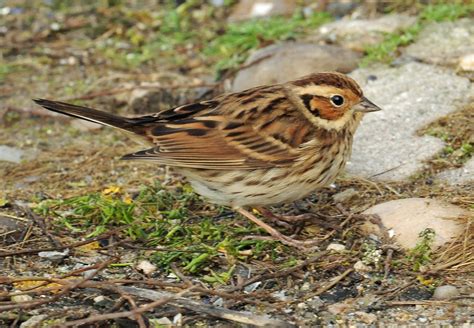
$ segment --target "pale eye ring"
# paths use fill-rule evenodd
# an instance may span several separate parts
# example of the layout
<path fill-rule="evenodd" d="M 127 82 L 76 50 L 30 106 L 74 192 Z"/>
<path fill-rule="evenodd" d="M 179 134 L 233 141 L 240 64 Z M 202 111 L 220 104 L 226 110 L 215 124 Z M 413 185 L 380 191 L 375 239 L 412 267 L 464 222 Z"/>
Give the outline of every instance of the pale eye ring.
<path fill-rule="evenodd" d="M 337 95 L 332 95 L 330 98 L 331 103 L 335 106 L 337 107 L 341 107 L 344 103 L 344 99 L 343 96 L 339 95 L 335 94 Z"/>

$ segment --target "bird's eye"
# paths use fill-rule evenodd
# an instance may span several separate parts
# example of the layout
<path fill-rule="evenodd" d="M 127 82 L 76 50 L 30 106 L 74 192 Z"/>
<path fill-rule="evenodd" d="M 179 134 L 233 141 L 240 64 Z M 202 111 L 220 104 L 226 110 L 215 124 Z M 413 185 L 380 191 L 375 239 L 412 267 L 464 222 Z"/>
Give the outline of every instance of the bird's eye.
<path fill-rule="evenodd" d="M 339 107 L 343 105 L 344 103 L 344 98 L 340 95 L 332 95 L 330 99 L 331 102 L 334 106 Z"/>

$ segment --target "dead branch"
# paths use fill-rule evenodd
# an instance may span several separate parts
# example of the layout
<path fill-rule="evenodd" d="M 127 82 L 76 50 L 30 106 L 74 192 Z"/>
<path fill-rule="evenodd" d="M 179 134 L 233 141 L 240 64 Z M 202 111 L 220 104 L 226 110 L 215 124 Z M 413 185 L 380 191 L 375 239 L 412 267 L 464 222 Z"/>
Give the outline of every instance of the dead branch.
<path fill-rule="evenodd" d="M 317 255 L 291 268 L 286 269 L 275 272 L 265 273 L 247 280 L 237 286 L 226 289 L 223 291 L 230 292 L 240 290 L 243 288 L 256 282 L 287 276 L 317 261 L 330 252 L 328 251 L 322 251 Z"/>
<path fill-rule="evenodd" d="M 248 312 L 241 312 L 218 307 L 202 303 L 192 300 L 180 297 L 176 297 L 169 301 L 170 306 L 171 305 L 190 310 L 199 313 L 203 313 L 218 318 L 240 323 L 253 325 L 259 327 L 293 327 L 294 325 L 284 321 L 269 318 L 266 316 L 255 315 Z M 144 298 L 151 300 L 157 300 L 170 297 L 172 294 L 152 290 L 133 287 L 119 287 L 125 292 L 131 295 Z"/>
<path fill-rule="evenodd" d="M 152 310 L 157 307 L 165 304 L 170 302 L 175 299 L 180 298 L 191 291 L 195 287 L 191 287 L 176 294 L 166 294 L 166 297 L 162 293 L 159 297 L 155 298 L 155 301 L 139 307 L 131 311 L 118 312 L 106 314 L 99 315 L 95 315 L 84 319 L 63 323 L 59 326 L 54 327 L 64 327 L 79 326 L 90 323 L 126 317 L 131 317 L 133 318 L 145 312 Z M 134 294 L 121 288 L 117 288 L 118 290 L 122 289 L 122 293 L 127 294 Z"/>
<path fill-rule="evenodd" d="M 70 248 L 73 248 L 91 243 L 97 241 L 108 238 L 120 231 L 128 227 L 127 225 L 112 230 L 100 235 L 96 237 L 90 238 L 83 241 L 72 243 L 67 245 L 63 245 L 59 247 L 42 248 L 36 249 L 28 249 L 9 252 L 1 252 L 0 257 L 15 256 L 29 254 L 36 254 L 45 251 L 55 251 L 62 250 Z"/>

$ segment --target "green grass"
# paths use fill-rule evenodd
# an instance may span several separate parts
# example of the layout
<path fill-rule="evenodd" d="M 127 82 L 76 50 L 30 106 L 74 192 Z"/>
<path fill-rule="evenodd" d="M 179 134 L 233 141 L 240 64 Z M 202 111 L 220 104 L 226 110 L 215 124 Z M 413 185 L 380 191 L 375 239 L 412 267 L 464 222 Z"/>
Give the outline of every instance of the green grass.
<path fill-rule="evenodd" d="M 418 241 L 415 247 L 409 251 L 407 259 L 411 264 L 414 271 L 420 271 L 423 267 L 431 262 L 432 250 L 432 246 L 436 235 L 433 229 L 428 228 L 420 232 Z"/>
<path fill-rule="evenodd" d="M 365 66 L 376 62 L 389 63 L 394 60 L 400 47 L 406 46 L 415 41 L 419 33 L 427 24 L 432 22 L 453 21 L 474 14 L 474 4 L 466 4 L 454 2 L 449 4 L 434 4 L 425 6 L 421 11 L 415 24 L 399 32 L 386 34 L 384 40 L 379 44 L 372 46 L 365 48 L 366 54 L 360 66 Z"/>
<path fill-rule="evenodd" d="M 166 10 L 151 14 L 143 13 L 137 17 L 137 12 L 133 15 L 122 9 L 114 14 L 113 20 L 117 20 L 120 14 L 124 25 L 132 25 L 125 32 L 115 35 L 109 39 L 107 43 L 101 43 L 98 47 L 99 51 L 115 65 L 125 68 L 136 68 L 148 63 L 156 62 L 165 57 L 172 60 L 174 64 L 185 65 L 189 49 L 209 63 L 214 66 L 214 71 L 218 72 L 227 69 L 236 67 L 244 61 L 252 50 L 273 42 L 295 38 L 332 19 L 327 13 L 315 13 L 310 16 L 306 17 L 299 13 L 290 18 L 282 17 L 273 17 L 229 24 L 221 17 L 216 17 L 215 9 L 208 7 L 203 7 L 196 11 L 182 9 L 193 7 L 192 1 L 177 7 L 165 6 Z M 95 34 L 109 30 L 111 26 L 103 26 Z M 142 28 L 138 28 L 136 22 L 141 20 Z"/>
<path fill-rule="evenodd" d="M 200 209 L 203 205 L 199 197 L 186 186 L 177 192 L 167 191 L 158 184 L 154 186 L 143 187 L 133 199 L 117 187 L 108 188 L 103 193 L 94 193 L 62 200 L 47 200 L 40 203 L 35 209 L 40 215 L 55 217 L 55 226 L 88 238 L 96 236 L 116 227 L 124 227 L 123 233 L 128 237 L 147 247 L 166 248 L 166 250 L 153 253 L 150 258 L 163 270 L 169 270 L 172 263 L 178 263 L 185 272 L 198 273 L 204 271 L 210 275 L 207 280 L 217 282 L 226 280 L 225 272 L 229 272 L 235 261 L 256 258 L 274 252 L 273 242 L 249 239 L 243 240 L 246 236 L 263 234 L 259 228 L 249 223 L 245 227 L 229 224 L 228 219 L 214 219 L 224 209 L 218 209 L 214 212 L 203 213 Z M 216 265 L 222 263 L 222 258 L 226 258 L 227 266 Z"/>
<path fill-rule="evenodd" d="M 216 66 L 217 71 L 235 67 L 243 62 L 249 54 L 250 50 L 258 48 L 266 44 L 284 40 L 294 39 L 303 34 L 309 30 L 313 30 L 317 27 L 331 20 L 331 15 L 324 13 L 315 13 L 308 17 L 298 14 L 290 18 L 278 17 L 273 17 L 266 19 L 253 20 L 234 24 L 229 24 L 225 33 L 212 41 L 204 50 L 204 54 L 218 59 Z"/>

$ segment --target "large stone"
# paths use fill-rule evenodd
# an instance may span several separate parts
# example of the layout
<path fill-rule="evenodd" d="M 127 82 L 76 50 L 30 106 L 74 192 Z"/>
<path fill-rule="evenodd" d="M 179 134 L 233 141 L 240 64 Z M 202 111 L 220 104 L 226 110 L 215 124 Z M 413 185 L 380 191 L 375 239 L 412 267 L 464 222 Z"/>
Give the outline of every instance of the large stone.
<path fill-rule="evenodd" d="M 457 169 L 447 170 L 442 172 L 437 175 L 437 178 L 446 182 L 451 185 L 457 185 L 470 184 L 474 183 L 474 158 L 472 158 L 465 163 L 463 167 Z"/>
<path fill-rule="evenodd" d="M 383 41 L 386 33 L 393 33 L 399 31 L 408 27 L 416 22 L 416 18 L 414 17 L 402 14 L 394 14 L 390 15 L 386 15 L 376 19 L 344 19 L 329 23 L 324 25 L 319 28 L 320 35 L 315 37 L 321 37 L 326 41 L 339 44 L 347 48 L 359 51 L 363 51 L 368 46 L 377 44 Z"/>
<path fill-rule="evenodd" d="M 359 69 L 353 72 L 352 76 L 361 84 L 365 95 L 384 110 L 367 114 L 356 134 L 354 144 L 352 157 L 347 167 L 350 173 L 383 180 L 404 180 L 423 168 L 423 161 L 432 157 L 444 147 L 444 142 L 434 137 L 417 135 L 418 130 L 433 121 L 454 111 L 460 106 L 468 103 L 474 94 L 474 90 L 468 79 L 458 76 L 453 72 L 445 68 L 412 62 L 399 67 L 391 68 L 383 66 L 371 69 Z"/>
<path fill-rule="evenodd" d="M 389 231 L 391 230 L 396 242 L 405 249 L 411 249 L 415 247 L 419 239 L 419 233 L 429 228 L 435 230 L 435 237 L 433 243 L 433 247 L 437 248 L 449 242 L 454 238 L 462 234 L 465 228 L 456 219 L 469 213 L 462 208 L 433 199 L 415 198 L 408 198 L 385 202 L 374 206 L 362 213 L 365 214 L 378 214 L 385 229 Z M 383 235 L 383 232 L 378 225 L 371 223 L 368 221 L 364 223 L 363 228 L 367 233 L 374 233 L 377 235 Z"/>
<path fill-rule="evenodd" d="M 246 63 L 245 68 L 239 71 L 233 83 L 232 91 L 239 91 L 259 85 L 285 82 L 312 73 L 324 71 L 336 71 L 347 73 L 355 69 L 358 65 L 360 55 L 352 51 L 335 46 L 296 42 L 284 42 L 263 48 L 253 53 L 248 59 Z"/>
<path fill-rule="evenodd" d="M 404 53 L 409 56 L 416 58 L 424 62 L 428 63 L 446 65 L 457 65 L 461 57 L 474 52 L 474 19 L 464 19 L 452 22 L 433 23 L 427 26 L 420 34 L 417 41 L 406 48 Z"/>
<path fill-rule="evenodd" d="M 278 15 L 292 15 L 296 7 L 296 2 L 291 0 L 242 0 L 237 3 L 228 19 L 229 22 L 232 22 L 262 17 L 266 17 Z"/>

